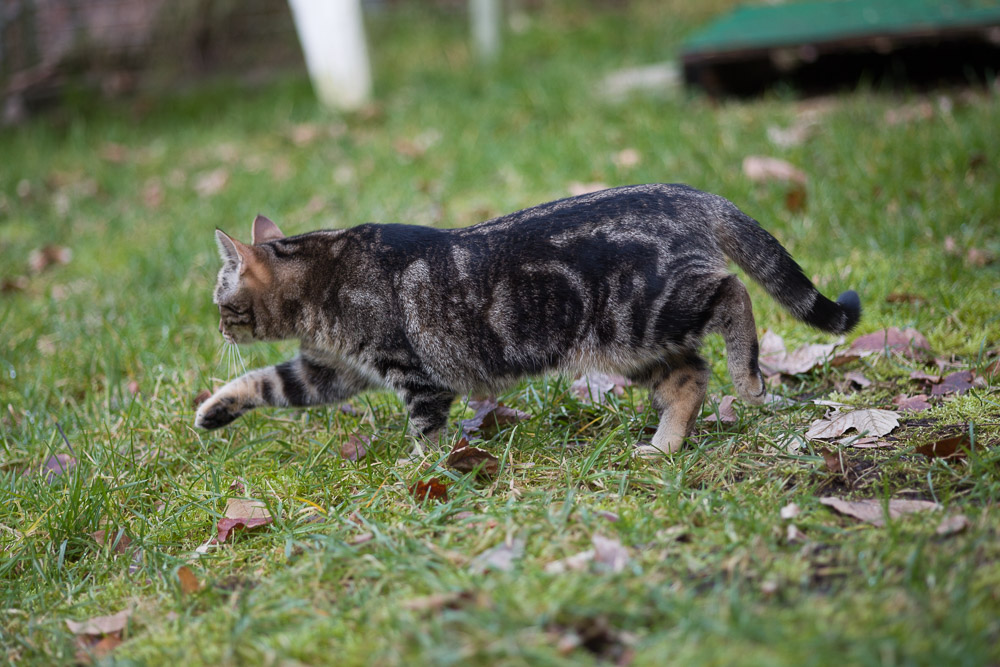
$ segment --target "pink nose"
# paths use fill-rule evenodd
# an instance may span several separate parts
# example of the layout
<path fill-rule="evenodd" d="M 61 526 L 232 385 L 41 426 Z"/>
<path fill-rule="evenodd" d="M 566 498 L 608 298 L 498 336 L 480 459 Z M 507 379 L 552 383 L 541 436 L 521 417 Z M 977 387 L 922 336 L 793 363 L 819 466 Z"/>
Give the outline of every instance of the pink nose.
<path fill-rule="evenodd" d="M 224 329 L 222 320 L 220 317 L 219 328 L 219 332 L 222 333 Z"/>

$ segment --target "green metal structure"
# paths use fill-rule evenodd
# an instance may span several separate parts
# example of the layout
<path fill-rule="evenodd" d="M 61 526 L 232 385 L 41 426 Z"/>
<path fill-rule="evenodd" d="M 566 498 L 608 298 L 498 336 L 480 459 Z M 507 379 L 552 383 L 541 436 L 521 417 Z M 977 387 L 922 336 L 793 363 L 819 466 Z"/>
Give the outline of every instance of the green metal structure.
<path fill-rule="evenodd" d="M 831 0 L 739 7 L 698 32 L 682 45 L 681 54 L 687 82 L 702 86 L 715 93 L 750 93 L 784 78 L 808 85 L 810 77 L 860 73 L 866 69 L 877 72 L 882 69 L 906 70 L 907 76 L 942 73 L 945 65 L 956 65 L 961 69 L 971 65 L 985 71 L 1000 68 L 1000 0 Z"/>

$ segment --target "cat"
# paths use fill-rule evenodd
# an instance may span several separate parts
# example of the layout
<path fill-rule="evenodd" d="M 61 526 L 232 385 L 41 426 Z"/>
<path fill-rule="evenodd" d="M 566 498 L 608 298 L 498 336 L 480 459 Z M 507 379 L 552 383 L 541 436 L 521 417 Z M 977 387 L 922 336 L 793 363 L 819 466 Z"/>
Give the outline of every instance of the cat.
<path fill-rule="evenodd" d="M 682 185 L 652 184 L 614 188 L 543 204 L 465 228 L 441 229 L 399 224 L 365 224 L 348 229 L 316 231 L 286 238 L 269 219 L 259 215 L 253 222 L 251 246 L 215 230 L 222 264 L 213 296 L 220 313 L 219 330 L 229 343 L 299 339 L 301 352 L 292 360 L 245 374 L 220 388 L 197 411 L 195 424 L 202 429 L 217 429 L 259 406 L 309 406 L 336 403 L 371 388 L 395 390 L 408 410 L 410 427 L 418 437 L 435 443 L 445 428 L 452 400 L 464 393 L 498 393 L 522 378 L 547 372 L 602 371 L 618 373 L 649 388 L 660 421 L 649 445 L 654 452 L 675 453 L 690 433 L 705 397 L 710 371 L 698 352 L 703 335 L 717 331 L 726 344 L 728 368 L 739 398 L 754 405 L 764 402 L 765 387 L 758 365 L 758 340 L 750 299 L 744 284 L 727 269 L 728 256 L 798 319 L 828 333 L 846 333 L 858 323 L 862 310 L 858 293 L 848 290 L 834 302 L 821 295 L 779 242 L 727 199 Z"/>

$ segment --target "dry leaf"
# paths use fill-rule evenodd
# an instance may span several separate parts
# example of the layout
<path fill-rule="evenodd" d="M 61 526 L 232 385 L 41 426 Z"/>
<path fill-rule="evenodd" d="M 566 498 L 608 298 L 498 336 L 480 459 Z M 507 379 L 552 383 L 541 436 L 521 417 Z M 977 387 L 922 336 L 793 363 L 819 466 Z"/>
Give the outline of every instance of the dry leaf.
<path fill-rule="evenodd" d="M 789 543 L 804 542 L 807 538 L 805 534 L 796 526 L 793 524 L 789 524 L 786 531 L 786 539 Z"/>
<path fill-rule="evenodd" d="M 469 568 L 471 572 L 484 572 L 491 569 L 506 571 L 513 569 L 513 563 L 523 555 L 525 542 L 522 538 L 509 539 L 497 546 L 484 551 L 473 559 Z"/>
<path fill-rule="evenodd" d="M 183 565 L 177 570 L 177 574 L 183 594 L 190 595 L 198 592 L 201 588 L 201 584 L 197 577 L 188 566 Z"/>
<path fill-rule="evenodd" d="M 804 211 L 806 207 L 807 197 L 806 189 L 799 184 L 788 189 L 785 195 L 785 208 L 791 213 L 800 213 Z"/>
<path fill-rule="evenodd" d="M 967 432 L 959 435 L 947 438 L 941 439 L 937 441 L 916 447 L 914 451 L 923 455 L 930 459 L 938 458 L 951 459 L 965 458 L 971 445 Z"/>
<path fill-rule="evenodd" d="M 821 503 L 831 507 L 837 511 L 877 526 L 884 526 L 886 522 L 883 500 L 869 499 L 857 501 L 847 501 L 834 497 L 819 498 Z M 890 499 L 888 503 L 888 517 L 894 519 L 905 514 L 916 512 L 940 509 L 940 505 L 930 501 L 914 500 Z"/>
<path fill-rule="evenodd" d="M 460 421 L 463 433 L 470 434 L 481 432 L 483 438 L 488 439 L 494 435 L 502 428 L 528 419 L 532 416 L 525 412 L 505 406 L 502 402 L 497 402 L 494 398 L 483 400 L 469 400 L 468 407 L 476 412 L 473 417 Z"/>
<path fill-rule="evenodd" d="M 622 376 L 597 372 L 582 375 L 570 385 L 570 391 L 583 403 L 604 404 L 607 400 L 607 394 L 612 393 L 616 396 L 624 395 L 624 388 L 631 385 L 631 381 Z"/>
<path fill-rule="evenodd" d="M 400 607 L 407 610 L 421 612 L 429 611 L 437 613 L 446 610 L 457 610 L 471 606 L 482 607 L 489 607 L 489 601 L 485 594 L 480 591 L 465 590 L 456 592 L 439 593 L 400 602 Z"/>
<path fill-rule="evenodd" d="M 896 303 L 919 304 L 926 303 L 927 299 L 920 295 L 909 293 L 892 293 L 886 296 L 885 302 L 890 303 Z"/>
<path fill-rule="evenodd" d="M 467 439 L 463 437 L 458 441 L 449 455 L 446 462 L 448 466 L 464 473 L 476 472 L 487 477 L 495 477 L 499 471 L 499 459 L 485 450 L 470 446 Z"/>
<path fill-rule="evenodd" d="M 932 406 L 927 401 L 927 396 L 923 394 L 912 396 L 907 396 L 904 394 L 900 394 L 892 399 L 893 404 L 903 411 L 916 412 L 928 409 Z"/>
<path fill-rule="evenodd" d="M 824 460 L 825 466 L 828 472 L 835 474 L 844 474 L 845 472 L 844 462 L 839 453 L 823 446 L 819 451 Z"/>
<path fill-rule="evenodd" d="M 764 156 L 747 156 L 743 162 L 743 172 L 752 182 L 790 182 L 805 185 L 807 178 L 805 173 L 788 162 L 780 159 Z"/>
<path fill-rule="evenodd" d="M 944 377 L 940 383 L 931 388 L 931 396 L 941 396 L 955 393 L 961 395 L 965 393 L 973 387 L 975 378 L 970 370 L 954 372 Z"/>
<path fill-rule="evenodd" d="M 23 276 L 16 276 L 11 278 L 3 278 L 0 282 L 0 293 L 7 294 L 24 291 L 28 286 L 28 279 Z"/>
<path fill-rule="evenodd" d="M 738 417 L 732 406 L 737 397 L 729 395 L 723 396 L 718 406 L 718 411 L 710 413 L 704 420 L 706 422 L 714 422 L 719 421 L 723 423 L 734 423 L 738 421 Z"/>
<path fill-rule="evenodd" d="M 857 385 L 862 388 L 868 388 L 873 382 L 861 373 L 856 371 L 850 371 L 844 374 L 845 379 Z"/>
<path fill-rule="evenodd" d="M 75 634 L 92 635 L 108 635 L 119 633 L 126 627 L 129 618 L 134 611 L 130 608 L 111 615 L 94 617 L 81 622 L 66 619 L 66 624 L 70 631 Z"/>
<path fill-rule="evenodd" d="M 418 481 L 409 487 L 409 491 L 413 497 L 419 501 L 434 500 L 445 502 L 448 500 L 447 486 L 442 483 L 440 479 L 435 477 L 425 481 Z"/>
<path fill-rule="evenodd" d="M 44 476 L 47 483 L 51 484 L 55 482 L 57 478 L 72 471 L 77 466 L 77 461 L 73 456 L 66 454 L 57 454 L 50 457 L 43 463 L 41 471 Z M 28 469 L 23 472 L 23 475 L 29 475 L 33 474 L 35 469 Z"/>
<path fill-rule="evenodd" d="M 221 167 L 210 171 L 199 174 L 195 181 L 194 188 L 198 195 L 203 198 L 213 196 L 218 194 L 224 190 L 228 183 L 229 177 L 229 173 L 227 169 Z"/>
<path fill-rule="evenodd" d="M 781 518 L 786 520 L 791 519 L 797 517 L 800 513 L 800 507 L 795 503 L 790 503 L 780 509 L 779 514 Z"/>
<path fill-rule="evenodd" d="M 934 384 L 939 383 L 943 377 L 938 374 L 931 374 L 924 371 L 917 370 L 910 373 L 909 378 L 912 380 L 923 382 L 928 382 Z"/>
<path fill-rule="evenodd" d="M 766 377 L 781 374 L 794 375 L 807 372 L 820 365 L 832 357 L 835 349 L 842 343 L 842 339 L 830 344 L 806 344 L 789 353 L 785 347 L 784 342 L 781 337 L 767 330 L 760 342 L 760 351 L 759 364 L 762 372 Z"/>
<path fill-rule="evenodd" d="M 892 411 L 876 409 L 863 409 L 846 412 L 835 412 L 828 417 L 814 422 L 806 434 L 806 438 L 813 439 L 829 439 L 840 437 L 850 429 L 854 429 L 860 434 L 879 436 L 886 435 L 899 425 L 898 414 Z"/>
<path fill-rule="evenodd" d="M 945 517 L 935 529 L 936 535 L 945 536 L 956 534 L 965 530 L 970 524 L 969 519 L 963 514 L 959 514 Z"/>
<path fill-rule="evenodd" d="M 546 573 L 553 574 L 561 574 L 570 571 L 584 571 L 595 558 L 595 549 L 589 549 L 560 560 L 554 561 L 547 564 L 544 569 Z"/>
<path fill-rule="evenodd" d="M 119 535 L 119 531 L 114 531 L 110 537 L 112 548 L 115 553 L 124 554 L 131 544 L 131 539 L 127 534 L 123 532 Z M 101 529 L 90 534 L 98 545 L 104 546 L 109 540 L 106 529 Z"/>
<path fill-rule="evenodd" d="M 568 184 L 567 188 L 571 196 L 577 196 L 597 192 L 609 188 L 606 184 L 599 182 L 584 183 L 577 181 L 572 181 Z"/>
<path fill-rule="evenodd" d="M 592 538 L 592 543 L 594 547 L 594 561 L 603 565 L 612 572 L 617 573 L 623 571 L 629 560 L 629 552 L 618 540 L 611 538 L 606 538 L 600 535 L 595 534 Z"/>
<path fill-rule="evenodd" d="M 239 528 L 250 530 L 272 523 L 273 519 L 263 501 L 239 498 L 229 498 L 223 518 L 219 520 L 217 525 L 218 533 L 216 538 L 218 543 L 224 543 L 232 531 Z"/>
<path fill-rule="evenodd" d="M 861 336 L 854 340 L 845 355 L 865 356 L 869 354 L 884 352 L 894 352 L 912 358 L 920 356 L 927 356 L 931 349 L 928 341 L 921 333 L 912 328 L 901 330 L 895 326 L 886 329 Z"/>
<path fill-rule="evenodd" d="M 355 462 L 367 456 L 367 448 L 371 441 L 371 437 L 363 435 L 353 434 L 341 445 L 340 454 L 344 459 Z"/>
<path fill-rule="evenodd" d="M 114 164 L 121 164 L 127 162 L 130 158 L 130 152 L 127 146 L 113 142 L 107 142 L 100 147 L 98 152 L 99 156 L 103 159 Z"/>
<path fill-rule="evenodd" d="M 34 250 L 29 254 L 28 261 L 29 269 L 34 273 L 39 273 L 54 265 L 66 265 L 72 258 L 72 249 L 63 246 L 53 245 L 46 245 L 41 248 Z"/>
<path fill-rule="evenodd" d="M 613 162 L 618 168 L 631 168 L 636 166 L 641 163 L 642 157 L 638 150 L 634 148 L 625 148 L 614 155 Z"/>
<path fill-rule="evenodd" d="M 365 532 L 367 533 L 362 533 L 354 537 L 347 542 L 352 546 L 359 546 L 373 540 L 374 538 L 374 534 L 370 532 Z"/>

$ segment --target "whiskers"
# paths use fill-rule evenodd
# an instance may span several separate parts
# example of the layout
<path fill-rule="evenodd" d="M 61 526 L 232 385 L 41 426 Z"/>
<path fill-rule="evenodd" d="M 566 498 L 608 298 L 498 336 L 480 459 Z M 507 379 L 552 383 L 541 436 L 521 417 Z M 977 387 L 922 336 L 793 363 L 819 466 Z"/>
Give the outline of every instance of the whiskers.
<path fill-rule="evenodd" d="M 237 344 L 224 339 L 221 345 L 219 355 L 222 360 L 220 364 L 224 363 L 226 368 L 226 378 L 231 379 L 237 375 L 241 375 L 246 373 L 247 369 Z"/>

